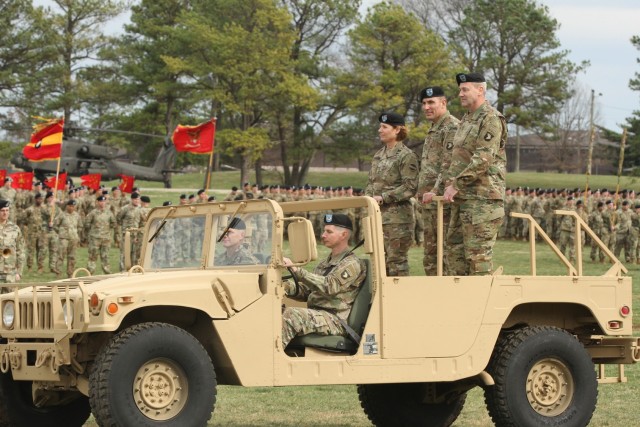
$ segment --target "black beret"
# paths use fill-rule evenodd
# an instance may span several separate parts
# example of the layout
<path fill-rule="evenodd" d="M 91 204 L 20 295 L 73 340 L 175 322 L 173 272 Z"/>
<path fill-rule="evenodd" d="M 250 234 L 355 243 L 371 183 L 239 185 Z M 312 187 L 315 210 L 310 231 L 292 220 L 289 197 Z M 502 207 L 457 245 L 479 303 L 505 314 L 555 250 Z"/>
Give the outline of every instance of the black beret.
<path fill-rule="evenodd" d="M 134 193 L 131 193 L 131 199 L 136 199 L 140 198 L 140 194 L 136 192 L 132 192 Z"/>
<path fill-rule="evenodd" d="M 405 126 L 405 119 L 401 114 L 393 112 L 383 112 L 379 117 L 379 122 L 387 124 L 394 126 Z"/>
<path fill-rule="evenodd" d="M 581 205 L 583 204 L 582 200 L 578 200 L 576 203 L 577 207 L 579 205 Z"/>
<path fill-rule="evenodd" d="M 169 206 L 173 203 L 170 201 L 167 201 L 163 202 L 162 206 Z"/>
<path fill-rule="evenodd" d="M 74 193 L 76 190 L 72 188 L 73 189 L 69 189 L 68 192 L 69 195 Z"/>
<path fill-rule="evenodd" d="M 613 201 L 609 199 L 609 200 L 606 201 L 606 203 L 607 205 L 612 204 L 613 204 Z"/>
<path fill-rule="evenodd" d="M 104 201 L 106 201 L 106 197 L 101 195 L 102 196 L 97 197 L 97 199 L 95 199 L 99 202 Z"/>
<path fill-rule="evenodd" d="M 13 182 L 13 179 L 10 177 L 6 177 L 4 181 L 5 183 L 8 182 Z"/>
<path fill-rule="evenodd" d="M 458 85 L 458 86 L 462 83 L 470 82 L 471 83 L 481 83 L 486 81 L 484 77 L 481 73 L 474 72 L 472 73 L 467 73 L 469 74 L 461 73 L 457 74 L 456 77 L 456 81 Z"/>
<path fill-rule="evenodd" d="M 149 197 L 149 196 L 144 195 L 140 197 L 140 199 L 141 201 L 146 203 L 150 203 L 151 201 Z"/>
<path fill-rule="evenodd" d="M 70 200 L 68 200 L 66 204 L 68 206 L 75 206 L 77 204 L 76 200 L 72 199 Z"/>
<path fill-rule="evenodd" d="M 443 89 L 439 86 L 431 86 L 433 87 L 428 87 L 422 90 L 420 93 L 419 101 L 421 102 L 422 100 L 426 98 L 439 97 L 445 97 L 445 95 Z"/>
<path fill-rule="evenodd" d="M 215 199 L 216 199 L 214 195 L 210 195 L 212 196 L 209 196 L 207 200 L 208 202 L 215 201 Z"/>
<path fill-rule="evenodd" d="M 246 225 L 244 221 L 241 219 L 237 217 L 234 217 L 231 222 L 233 225 L 231 228 L 239 230 L 244 230 L 246 229 Z M 235 223 L 235 224 L 232 223 L 236 222 Z"/>
<path fill-rule="evenodd" d="M 246 182 L 242 185 L 245 186 L 250 186 L 250 183 L 248 182 Z"/>
<path fill-rule="evenodd" d="M 115 186 L 114 185 L 111 189 L 112 192 L 119 190 L 119 187 Z"/>
<path fill-rule="evenodd" d="M 604 202 L 600 201 L 597 203 L 597 207 L 599 208 L 604 206 Z"/>
<path fill-rule="evenodd" d="M 186 194 L 181 194 L 179 197 L 180 200 L 185 199 L 187 198 Z"/>
<path fill-rule="evenodd" d="M 104 195 L 108 195 L 109 193 L 109 191 L 107 190 L 103 190 L 102 193 Z"/>
<path fill-rule="evenodd" d="M 639 209 L 640 208 L 640 204 L 636 204 L 634 207 L 635 209 Z"/>
<path fill-rule="evenodd" d="M 338 213 L 336 214 L 326 214 L 324 218 L 324 224 L 337 226 L 349 229 L 349 230 L 353 230 L 353 226 L 350 219 L 347 215 Z"/>
<path fill-rule="evenodd" d="M 567 201 L 570 201 L 574 199 L 573 196 L 568 196 L 567 199 Z"/>
<path fill-rule="evenodd" d="M 36 181 L 34 184 L 34 186 L 41 186 L 43 185 L 41 181 Z"/>
<path fill-rule="evenodd" d="M 54 196 L 54 193 L 52 192 L 48 192 L 47 191 L 46 196 L 45 198 L 49 198 Z"/>
<path fill-rule="evenodd" d="M 198 189 L 197 195 L 200 195 L 206 191 L 204 189 L 200 189 L 199 191 Z"/>
<path fill-rule="evenodd" d="M 137 187 L 133 187 L 132 190 L 132 192 L 139 192 L 139 188 Z"/>
<path fill-rule="evenodd" d="M 196 197 L 195 194 L 191 194 L 187 197 L 190 199 L 192 199 Z"/>
<path fill-rule="evenodd" d="M 232 186 L 231 190 L 233 191 L 237 191 L 238 189 L 238 187 L 236 186 Z"/>
<path fill-rule="evenodd" d="M 628 200 L 624 200 L 622 203 L 623 206 L 627 206 L 629 204 Z"/>
<path fill-rule="evenodd" d="M 36 193 L 34 197 L 35 199 L 39 199 L 43 198 L 43 197 L 42 193 Z"/>
<path fill-rule="evenodd" d="M 0 199 L 0 209 L 6 208 L 10 207 L 11 203 L 10 201 L 2 199 Z"/>

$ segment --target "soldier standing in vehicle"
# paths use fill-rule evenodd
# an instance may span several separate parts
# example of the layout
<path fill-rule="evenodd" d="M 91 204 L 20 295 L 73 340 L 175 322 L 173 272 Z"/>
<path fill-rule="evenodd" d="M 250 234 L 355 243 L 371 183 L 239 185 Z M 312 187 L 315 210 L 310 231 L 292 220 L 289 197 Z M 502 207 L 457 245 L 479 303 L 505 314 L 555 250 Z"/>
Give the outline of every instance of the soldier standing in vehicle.
<path fill-rule="evenodd" d="M 325 226 L 322 236 L 323 244 L 331 250 L 331 254 L 317 265 L 312 273 L 297 267 L 293 267 L 290 259 L 283 258 L 285 266 L 290 266 L 298 283 L 291 280 L 284 282 L 285 292 L 290 298 L 300 301 L 306 301 L 308 308 L 288 307 L 283 311 L 282 342 L 284 349 L 295 336 L 314 333 L 324 335 L 346 335 L 345 324 L 357 295 L 366 276 L 366 269 L 361 260 L 349 250 L 348 245 L 353 226 L 348 216 L 343 214 L 326 214 L 324 221 Z"/>
<path fill-rule="evenodd" d="M 460 91 L 459 96 L 463 107 L 467 109 L 454 138 L 451 165 L 447 173 L 447 182 L 443 200 L 452 202 L 450 227 L 447 238 L 447 251 L 457 259 L 465 258 L 465 264 L 456 266 L 449 262 L 450 274 L 463 275 L 482 275 L 491 274 L 493 270 L 492 255 L 498 231 L 504 219 L 504 208 L 506 169 L 505 145 L 508 137 L 505 117 L 486 101 L 486 82 L 484 76 L 478 73 L 457 74 L 456 78 Z"/>
<path fill-rule="evenodd" d="M 67 261 L 66 275 L 70 278 L 75 270 L 76 260 L 76 251 L 79 244 L 79 235 L 78 231 L 82 226 L 82 221 L 79 215 L 76 211 L 77 202 L 73 199 L 66 201 L 65 209 L 61 215 L 57 216 L 53 227 L 57 230 L 60 244 L 58 266 L 64 266 L 65 257 Z"/>
<path fill-rule="evenodd" d="M 20 281 L 21 279 L 25 258 L 23 237 L 19 227 L 9 220 L 11 203 L 6 200 L 0 199 L 0 283 L 14 283 Z M 9 291 L 9 289 L 3 288 L 3 292 Z"/>
<path fill-rule="evenodd" d="M 427 120 L 432 123 L 424 142 L 418 180 L 418 199 L 422 204 L 423 233 L 424 251 L 423 264 L 426 275 L 437 275 L 437 204 L 432 201 L 434 196 L 443 195 L 444 189 L 444 181 L 443 177 L 450 165 L 453 146 L 453 139 L 459 125 L 459 120 L 449 113 L 447 106 L 447 100 L 442 88 L 438 86 L 424 88 L 420 95 L 420 100 L 423 112 Z M 446 236 L 450 215 L 450 204 L 445 204 L 443 212 L 443 236 Z M 443 271 L 447 274 L 448 255 L 444 260 L 444 266 Z"/>
<path fill-rule="evenodd" d="M 102 265 L 102 269 L 105 274 L 111 274 L 108 258 L 111 240 L 111 233 L 116 224 L 116 220 L 110 210 L 106 208 L 106 197 L 102 195 L 96 198 L 96 207 L 87 216 L 84 224 L 84 228 L 88 237 L 88 261 L 87 268 L 91 274 L 94 274 L 96 269 L 96 262 L 99 255 Z"/>
<path fill-rule="evenodd" d="M 365 195 L 373 197 L 380 206 L 384 236 L 387 276 L 409 276 L 408 252 L 412 245 L 413 235 L 412 225 L 414 221 L 410 198 L 416 194 L 418 169 L 419 169 L 417 155 L 403 144 L 408 135 L 404 117 L 398 113 L 386 112 L 379 116 L 380 125 L 378 131 L 379 137 L 384 146 L 374 155 L 365 191 Z"/>

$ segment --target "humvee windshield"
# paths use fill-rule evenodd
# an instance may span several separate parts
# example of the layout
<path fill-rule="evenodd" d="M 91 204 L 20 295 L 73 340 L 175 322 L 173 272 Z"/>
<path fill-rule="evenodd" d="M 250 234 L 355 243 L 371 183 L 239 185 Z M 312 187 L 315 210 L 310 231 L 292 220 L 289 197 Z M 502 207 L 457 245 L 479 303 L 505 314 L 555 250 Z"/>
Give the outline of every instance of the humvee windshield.
<path fill-rule="evenodd" d="M 211 216 L 212 224 L 210 229 L 208 259 L 205 265 L 210 268 L 215 267 L 264 264 L 270 263 L 272 244 L 272 227 L 273 219 L 270 212 L 256 212 L 236 215 L 243 223 L 244 230 L 227 230 L 227 236 L 221 240 L 222 234 L 232 219 L 228 214 Z M 207 214 L 182 217 L 154 218 L 150 226 L 147 247 L 151 252 L 151 268 L 157 269 L 172 268 L 197 268 L 203 265 L 202 259 L 206 255 L 203 250 L 206 238 L 205 234 Z M 231 249 L 243 251 L 241 257 L 225 256 L 226 252 Z"/>

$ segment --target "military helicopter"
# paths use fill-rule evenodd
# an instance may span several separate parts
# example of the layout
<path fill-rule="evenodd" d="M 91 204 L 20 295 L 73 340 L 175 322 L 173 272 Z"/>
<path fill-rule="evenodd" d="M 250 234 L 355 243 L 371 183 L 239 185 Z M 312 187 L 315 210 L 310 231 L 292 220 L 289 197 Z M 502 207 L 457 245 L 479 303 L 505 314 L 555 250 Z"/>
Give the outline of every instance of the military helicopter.
<path fill-rule="evenodd" d="M 127 154 L 125 150 L 106 146 L 102 146 L 90 143 L 77 138 L 67 137 L 66 127 L 63 139 L 60 171 L 66 171 L 69 176 L 77 176 L 100 173 L 103 180 L 117 179 L 121 175 L 135 176 L 136 180 L 143 180 L 163 182 L 166 189 L 171 187 L 171 173 L 177 171 L 172 169 L 175 163 L 177 153 L 170 139 L 162 136 L 123 131 L 112 131 L 98 130 L 104 132 L 123 133 L 165 138 L 164 144 L 152 166 L 148 167 L 134 164 L 123 159 Z M 40 181 L 56 172 L 57 160 L 34 162 L 27 160 L 20 151 L 12 159 L 12 163 L 17 167 L 29 172 L 33 172 Z M 70 128 L 74 130 L 96 130 L 81 128 Z"/>

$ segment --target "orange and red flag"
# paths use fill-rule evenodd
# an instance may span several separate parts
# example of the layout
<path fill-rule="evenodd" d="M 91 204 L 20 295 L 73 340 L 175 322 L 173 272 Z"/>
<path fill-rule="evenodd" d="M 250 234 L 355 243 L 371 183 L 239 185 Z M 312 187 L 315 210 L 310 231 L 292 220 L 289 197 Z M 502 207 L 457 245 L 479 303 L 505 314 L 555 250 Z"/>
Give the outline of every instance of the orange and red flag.
<path fill-rule="evenodd" d="M 122 175 L 118 175 L 121 177 L 121 183 L 119 186 L 120 190 L 124 193 L 132 193 L 132 192 L 134 185 L 135 177 L 133 176 L 129 176 L 121 174 Z"/>
<path fill-rule="evenodd" d="M 82 185 L 88 188 L 91 188 L 97 191 L 100 189 L 101 178 L 101 174 L 97 173 L 99 174 L 91 174 L 83 175 L 79 178 L 81 178 L 81 185 Z"/>
<path fill-rule="evenodd" d="M 12 180 L 12 188 L 17 189 L 32 190 L 34 174 L 33 172 L 18 172 L 9 175 Z"/>
<path fill-rule="evenodd" d="M 66 184 L 67 178 L 67 174 L 66 172 L 58 174 L 57 183 L 56 180 L 56 176 L 53 176 L 47 179 L 44 183 L 48 188 L 58 190 L 64 190 Z"/>
<path fill-rule="evenodd" d="M 51 119 L 46 122 L 34 125 L 34 131 L 31 136 L 30 142 L 23 148 L 23 153 L 24 157 L 32 161 L 38 161 L 51 160 L 60 158 L 62 145 L 63 133 L 64 119 Z"/>
<path fill-rule="evenodd" d="M 214 145 L 216 119 L 212 119 L 196 126 L 188 126 L 178 125 L 174 131 L 172 139 L 177 151 L 194 153 L 199 154 L 209 154 L 213 151 Z"/>
<path fill-rule="evenodd" d="M 7 172 L 6 170 L 0 170 L 0 186 L 3 185 L 6 178 Z"/>

